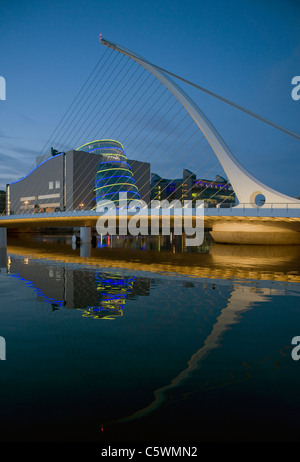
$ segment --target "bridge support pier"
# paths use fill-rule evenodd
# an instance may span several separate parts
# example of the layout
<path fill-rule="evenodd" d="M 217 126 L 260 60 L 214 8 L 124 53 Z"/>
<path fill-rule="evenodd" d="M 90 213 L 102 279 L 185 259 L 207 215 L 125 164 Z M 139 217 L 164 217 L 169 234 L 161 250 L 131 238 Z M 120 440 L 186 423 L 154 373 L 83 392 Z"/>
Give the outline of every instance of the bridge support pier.
<path fill-rule="evenodd" d="M 274 222 L 254 221 L 251 222 L 226 221 L 213 223 L 211 232 L 210 233 L 215 242 L 226 244 L 244 244 L 267 245 L 300 245 L 300 223 L 279 222 L 273 221 Z"/>
<path fill-rule="evenodd" d="M 91 227 L 80 227 L 80 242 L 83 243 L 87 243 L 91 244 Z"/>
<path fill-rule="evenodd" d="M 0 249 L 6 249 L 7 247 L 7 228 L 0 227 Z"/>

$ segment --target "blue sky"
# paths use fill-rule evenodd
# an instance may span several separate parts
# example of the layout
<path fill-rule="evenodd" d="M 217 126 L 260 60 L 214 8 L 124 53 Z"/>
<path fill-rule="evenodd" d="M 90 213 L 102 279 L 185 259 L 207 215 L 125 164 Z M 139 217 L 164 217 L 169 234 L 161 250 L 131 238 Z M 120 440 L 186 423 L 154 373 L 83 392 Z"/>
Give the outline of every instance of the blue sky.
<path fill-rule="evenodd" d="M 147 59 L 223 96 L 299 134 L 300 102 L 291 99 L 292 77 L 300 74 L 300 4 L 296 1 L 240 1 L 178 0 L 124 1 L 54 0 L 50 3 L 37 0 L 0 0 L 0 75 L 6 78 L 7 100 L 0 102 L 0 188 L 24 175 L 34 163 L 35 157 L 41 153 L 50 135 L 105 50 L 99 42 L 99 35 L 134 51 Z M 300 142 L 285 134 L 211 97 L 193 89 L 184 87 L 194 99 L 215 126 L 236 157 L 253 175 L 270 186 L 290 195 L 299 195 Z"/>

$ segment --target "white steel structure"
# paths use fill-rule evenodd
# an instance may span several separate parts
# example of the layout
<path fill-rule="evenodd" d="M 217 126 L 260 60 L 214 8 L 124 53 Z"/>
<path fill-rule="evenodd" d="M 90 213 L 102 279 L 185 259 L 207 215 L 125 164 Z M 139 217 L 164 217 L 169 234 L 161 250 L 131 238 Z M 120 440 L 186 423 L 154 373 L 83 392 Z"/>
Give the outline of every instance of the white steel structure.
<path fill-rule="evenodd" d="M 261 195 L 265 198 L 263 203 L 260 208 L 295 208 L 300 210 L 300 201 L 292 197 L 280 193 L 264 184 L 249 173 L 237 160 L 213 125 L 199 108 L 184 91 L 163 72 L 154 65 L 132 52 L 120 46 L 106 40 L 100 35 L 100 39 L 101 43 L 131 58 L 149 71 L 167 87 L 184 107 L 191 116 L 206 138 L 222 166 L 234 190 L 239 203 L 235 208 L 248 208 L 257 207 L 256 198 Z"/>

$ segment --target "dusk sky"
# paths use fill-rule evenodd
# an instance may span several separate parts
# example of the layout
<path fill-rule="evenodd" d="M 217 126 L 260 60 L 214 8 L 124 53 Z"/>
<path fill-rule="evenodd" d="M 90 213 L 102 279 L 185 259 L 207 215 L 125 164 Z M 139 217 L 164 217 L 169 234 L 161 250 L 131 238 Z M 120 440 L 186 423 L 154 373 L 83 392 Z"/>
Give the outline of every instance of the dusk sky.
<path fill-rule="evenodd" d="M 5 189 L 5 185 L 25 175 L 41 153 L 51 134 L 92 70 L 106 49 L 99 41 L 99 35 L 134 51 L 148 60 L 200 85 L 275 122 L 300 135 L 300 102 L 292 99 L 292 78 L 300 74 L 300 1 L 275 0 L 270 1 L 172 0 L 112 0 L 106 1 L 86 0 L 53 0 L 49 3 L 38 0 L 0 0 L 0 75 L 5 78 L 7 88 L 6 101 L 0 101 L 0 189 Z M 285 194 L 299 197 L 300 141 L 222 102 L 191 88 L 184 87 L 211 121 L 239 161 L 258 179 Z"/>

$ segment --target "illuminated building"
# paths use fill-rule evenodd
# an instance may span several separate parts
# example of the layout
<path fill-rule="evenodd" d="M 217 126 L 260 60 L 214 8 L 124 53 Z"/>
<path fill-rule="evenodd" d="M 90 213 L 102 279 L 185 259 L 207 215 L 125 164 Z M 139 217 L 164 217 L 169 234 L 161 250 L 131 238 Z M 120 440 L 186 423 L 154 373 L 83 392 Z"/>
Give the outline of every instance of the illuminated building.
<path fill-rule="evenodd" d="M 127 159 L 123 146 L 119 142 L 112 140 L 97 140 L 83 145 L 76 149 L 63 153 L 51 148 L 51 155 L 37 157 L 35 168 L 22 178 L 9 184 L 7 188 L 7 197 L 10 197 L 8 214 L 19 214 L 81 210 L 91 210 L 96 208 L 96 196 L 100 201 L 100 196 L 115 200 L 114 194 L 121 190 L 128 192 L 128 199 L 143 199 L 146 203 L 150 203 L 150 163 Z M 104 178 L 104 173 L 108 176 L 120 178 Z"/>
<path fill-rule="evenodd" d="M 193 202 L 197 200 L 204 200 L 210 207 L 215 206 L 220 203 L 224 206 L 235 206 L 235 195 L 232 187 L 223 177 L 217 176 L 215 180 L 198 179 L 193 182 L 193 185 L 191 190 L 191 194 Z"/>
<path fill-rule="evenodd" d="M 204 200 L 211 208 L 222 202 L 222 206 L 226 206 L 235 205 L 235 195 L 231 185 L 223 177 L 217 176 L 215 180 L 201 179 L 197 179 L 195 174 L 184 168 L 182 179 L 170 179 L 162 178 L 156 174 L 151 174 L 151 200 L 157 200 L 161 201 L 166 200 L 170 201 L 177 200 L 183 201 L 186 200 L 192 200 L 194 204 L 198 200 Z"/>
<path fill-rule="evenodd" d="M 119 206 L 119 193 L 127 193 L 127 200 L 139 200 L 140 196 L 133 173 L 122 144 L 114 140 L 100 140 L 98 141 L 94 141 L 77 149 L 82 150 L 83 148 L 86 152 L 99 155 L 100 161 L 98 165 L 98 169 L 95 181 L 95 195 L 96 207 L 100 202 L 104 205 L 110 201 Z"/>

